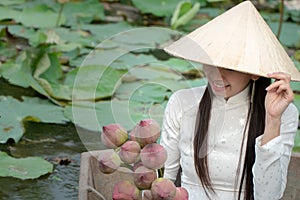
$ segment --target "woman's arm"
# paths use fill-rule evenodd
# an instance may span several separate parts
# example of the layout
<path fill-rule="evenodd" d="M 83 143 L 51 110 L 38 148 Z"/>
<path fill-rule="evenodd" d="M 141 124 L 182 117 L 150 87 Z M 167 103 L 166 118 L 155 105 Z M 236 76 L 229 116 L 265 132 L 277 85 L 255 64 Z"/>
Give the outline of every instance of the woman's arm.
<path fill-rule="evenodd" d="M 254 200 L 262 200 L 269 199 L 276 200 L 281 198 L 284 192 L 286 185 L 288 167 L 292 150 L 294 143 L 294 138 L 297 130 L 299 114 L 296 107 L 291 102 L 293 99 L 293 93 L 290 87 L 290 77 L 282 73 L 275 73 L 270 75 L 271 78 L 275 78 L 277 80 L 266 89 L 268 91 L 265 102 L 266 112 L 266 121 L 264 134 L 257 138 L 255 150 L 256 156 L 253 168 L 254 184 Z"/>
<path fill-rule="evenodd" d="M 284 73 L 279 72 L 277 73 L 272 73 L 268 76 L 277 80 L 266 88 L 267 94 L 265 100 L 266 117 L 265 128 L 264 132 L 262 136 L 261 145 L 265 144 L 274 138 L 280 135 L 281 116 L 291 102 L 293 101 L 294 97 L 293 92 L 290 86 L 291 76 Z"/>
<path fill-rule="evenodd" d="M 182 112 L 181 106 L 178 100 L 177 99 L 176 93 L 174 93 L 169 100 L 167 105 L 165 111 L 162 128 L 160 144 L 166 149 L 168 156 L 168 157 L 165 163 L 164 170 L 164 177 L 174 181 L 176 178 L 177 173 L 180 165 L 180 153 L 178 147 L 180 128 L 180 124 Z"/>

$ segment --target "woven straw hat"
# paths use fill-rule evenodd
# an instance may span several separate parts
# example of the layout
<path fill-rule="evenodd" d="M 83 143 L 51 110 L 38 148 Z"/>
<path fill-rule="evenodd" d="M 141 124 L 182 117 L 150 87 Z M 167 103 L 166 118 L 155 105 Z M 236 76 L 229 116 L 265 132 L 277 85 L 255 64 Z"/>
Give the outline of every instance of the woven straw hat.
<path fill-rule="evenodd" d="M 290 74 L 293 81 L 300 81 L 300 74 L 293 62 L 287 54 L 285 50 L 264 20 L 254 6 L 250 1 L 244 1 L 210 21 L 204 25 L 166 47 L 165 51 L 172 55 L 188 60 L 229 69 L 261 76 L 267 77 L 267 73 L 274 72 L 284 72 Z"/>

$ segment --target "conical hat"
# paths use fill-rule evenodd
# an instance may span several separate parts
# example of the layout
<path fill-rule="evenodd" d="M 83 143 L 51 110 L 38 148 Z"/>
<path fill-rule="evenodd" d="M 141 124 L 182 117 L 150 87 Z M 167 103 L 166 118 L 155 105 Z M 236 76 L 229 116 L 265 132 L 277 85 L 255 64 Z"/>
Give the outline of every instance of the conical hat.
<path fill-rule="evenodd" d="M 165 51 L 175 56 L 204 64 L 216 66 L 256 75 L 267 77 L 267 73 L 274 72 L 284 72 L 290 74 L 293 81 L 300 81 L 300 74 L 293 62 L 287 54 L 285 50 L 264 20 L 254 6 L 250 1 L 244 1 L 210 21 L 204 25 L 166 47 Z"/>

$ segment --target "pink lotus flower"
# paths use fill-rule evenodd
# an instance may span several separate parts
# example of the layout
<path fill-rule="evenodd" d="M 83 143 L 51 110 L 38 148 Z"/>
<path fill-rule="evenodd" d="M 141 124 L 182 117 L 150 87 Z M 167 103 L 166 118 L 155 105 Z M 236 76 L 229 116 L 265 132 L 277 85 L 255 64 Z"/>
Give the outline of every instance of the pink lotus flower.
<path fill-rule="evenodd" d="M 157 169 L 162 168 L 167 158 L 167 153 L 163 146 L 160 146 L 162 145 L 155 143 L 151 143 L 153 144 L 147 144 L 141 151 L 141 155 L 140 153 L 141 160 L 144 166 L 151 169 Z"/>
<path fill-rule="evenodd" d="M 154 143 L 156 142 L 160 135 L 160 125 L 153 119 L 143 119 L 134 127 L 130 133 L 130 140 L 132 140 L 136 141 L 143 147 L 147 144 Z"/>
<path fill-rule="evenodd" d="M 176 190 L 176 194 L 173 200 L 188 200 L 189 194 L 188 196 L 188 192 L 185 188 L 181 187 L 177 187 Z"/>
<path fill-rule="evenodd" d="M 150 189 L 152 183 L 157 177 L 156 171 L 151 169 L 149 169 L 144 166 L 139 166 L 134 172 L 134 182 L 136 186 L 140 189 Z"/>
<path fill-rule="evenodd" d="M 176 194 L 176 187 L 172 181 L 168 179 L 164 178 L 159 178 L 155 180 L 154 180 L 151 186 L 151 192 L 153 199 L 158 200 L 173 200 Z"/>
<path fill-rule="evenodd" d="M 100 152 L 99 157 L 98 155 L 99 168 L 102 173 L 108 173 L 106 174 L 112 173 L 118 169 L 120 167 L 121 161 L 117 153 L 112 149 L 108 149 Z"/>
<path fill-rule="evenodd" d="M 103 144 L 108 148 L 116 148 L 122 145 L 128 138 L 128 134 L 127 132 L 121 125 L 117 124 L 110 124 L 106 126 L 104 126 L 103 125 L 102 130 L 101 139 Z"/>
<path fill-rule="evenodd" d="M 130 164 L 134 163 L 138 161 L 140 157 L 140 153 L 141 149 L 139 143 L 135 141 L 129 141 L 131 140 L 127 141 L 121 146 L 119 153 L 119 155 L 122 161 L 128 164 Z"/>
<path fill-rule="evenodd" d="M 144 166 L 142 162 L 143 161 L 139 161 L 135 163 L 134 163 L 133 167 L 133 171 L 135 171 L 138 167 L 143 166 Z"/>
<path fill-rule="evenodd" d="M 112 199 L 115 200 L 139 200 L 140 196 L 140 192 L 138 188 L 135 185 L 128 181 L 124 180 L 117 182 L 114 186 L 113 190 Z"/>

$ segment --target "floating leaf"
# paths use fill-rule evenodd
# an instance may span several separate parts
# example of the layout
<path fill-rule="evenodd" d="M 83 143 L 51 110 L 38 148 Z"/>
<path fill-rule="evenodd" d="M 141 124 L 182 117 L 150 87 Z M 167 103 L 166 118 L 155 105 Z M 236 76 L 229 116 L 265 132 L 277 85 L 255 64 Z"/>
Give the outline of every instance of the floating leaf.
<path fill-rule="evenodd" d="M 95 39 L 94 37 L 93 37 L 89 34 L 83 31 L 78 30 L 74 30 L 60 27 L 52 29 L 59 37 L 61 39 L 61 43 L 58 44 L 60 44 L 64 43 L 71 44 L 79 44 L 83 46 L 95 47 L 96 45 L 97 44 L 93 44 Z"/>
<path fill-rule="evenodd" d="M 14 16 L 14 20 L 21 23 L 26 26 L 31 27 L 43 28 L 44 27 L 55 27 L 57 22 L 58 14 L 52 11 L 48 6 L 44 5 L 40 5 L 30 8 L 26 8 L 16 16 Z M 57 25 L 61 25 L 65 20 L 64 16 L 61 16 L 60 20 Z"/>
<path fill-rule="evenodd" d="M 288 47 L 300 47 L 300 25 L 295 23 L 287 22 L 283 22 L 280 37 L 281 44 L 282 43 Z M 278 22 L 268 22 L 272 30 L 275 34 L 277 34 L 278 28 Z"/>
<path fill-rule="evenodd" d="M 171 16 L 177 5 L 179 1 L 180 0 L 156 0 L 146 1 L 136 0 L 132 0 L 133 4 L 139 9 L 140 9 L 142 13 L 150 13 L 156 16 L 161 17 L 167 16 Z"/>
<path fill-rule="evenodd" d="M 299 128 L 296 134 L 294 143 L 293 152 L 300 152 L 300 131 Z"/>
<path fill-rule="evenodd" d="M 101 3 L 97 0 L 87 0 L 83 1 L 72 1 L 64 4 L 63 10 L 63 14 L 66 18 L 66 22 L 63 24 L 67 25 L 76 26 L 79 24 L 89 23 L 93 21 L 94 20 L 103 20 L 105 17 L 104 13 L 104 9 Z"/>
<path fill-rule="evenodd" d="M 34 28 L 22 26 L 20 25 L 10 25 L 12 26 L 8 26 L 8 29 L 9 33 L 13 34 L 13 35 L 21 37 L 26 38 L 31 46 L 36 47 L 40 44 L 45 43 L 47 39 L 47 35 L 42 31 L 38 30 L 34 30 Z"/>
<path fill-rule="evenodd" d="M 110 66 L 115 69 L 129 69 L 134 67 L 135 66 L 143 66 L 152 63 L 160 63 L 162 62 L 156 59 L 153 55 L 137 54 L 136 54 L 129 53 L 122 56 L 115 60 L 114 61 Z"/>
<path fill-rule="evenodd" d="M 296 93 L 295 95 L 294 93 L 294 103 L 298 110 L 300 110 L 300 94 Z"/>
<path fill-rule="evenodd" d="M 159 78 L 163 78 L 161 77 L 168 79 L 179 80 L 183 78 L 180 74 L 178 74 L 173 71 L 167 66 L 161 65 L 163 64 L 158 64 L 154 63 L 154 64 L 151 63 L 150 65 L 141 67 L 136 67 L 130 70 L 129 73 L 130 74 L 133 76 L 134 76 L 139 79 L 150 80 L 156 79 Z"/>
<path fill-rule="evenodd" d="M 211 3 L 220 2 L 227 1 L 225 0 L 207 0 L 207 2 Z"/>
<path fill-rule="evenodd" d="M 69 118 L 74 124 L 85 129 L 94 131 L 99 132 L 103 126 L 112 123 L 117 123 L 121 124 L 127 130 L 131 130 L 141 119 L 150 118 L 155 118 L 160 124 L 162 120 L 165 103 L 157 104 L 152 104 L 126 100 L 124 101 L 113 100 L 111 101 L 102 101 L 94 103 L 92 102 L 76 102 L 69 106 L 66 106 L 65 111 L 65 116 Z"/>
<path fill-rule="evenodd" d="M 290 16 L 293 21 L 296 22 L 300 22 L 300 14 L 299 10 L 295 9 L 287 9 L 285 13 L 286 13 L 287 17 Z"/>
<path fill-rule="evenodd" d="M 8 7 L 4 7 L 0 6 L 0 20 L 14 19 L 16 16 L 20 15 L 20 11 L 15 10 Z"/>
<path fill-rule="evenodd" d="M 6 6 L 18 4 L 22 4 L 26 1 L 24 0 L 1 0 L 0 5 L 5 5 Z"/>
<path fill-rule="evenodd" d="M 119 46 L 119 47 L 127 50 L 134 50 L 146 48 L 150 49 L 151 48 L 158 48 L 163 44 L 169 41 L 172 37 L 172 35 L 176 35 L 179 33 L 176 31 L 165 28 L 155 27 L 144 27 L 140 28 L 137 28 L 129 30 L 130 31 L 123 32 L 120 34 L 114 35 L 110 40 L 120 45 Z"/>
<path fill-rule="evenodd" d="M 66 74 L 65 84 L 73 88 L 73 100 L 90 100 L 106 98 L 112 96 L 115 90 L 120 84 L 121 78 L 122 73 L 109 67 L 101 65 L 91 65 L 87 66 L 83 66 L 75 69 Z"/>
<path fill-rule="evenodd" d="M 182 73 L 187 72 L 193 70 L 198 70 L 202 69 L 198 66 L 199 64 L 189 61 L 182 59 L 175 58 L 171 58 L 166 61 L 163 62 L 163 64 L 169 66 L 171 70 L 172 69 L 179 73 Z"/>
<path fill-rule="evenodd" d="M 108 24 L 101 24 L 101 27 L 100 25 L 92 24 L 84 24 L 80 26 L 81 29 L 86 30 L 91 32 L 98 42 L 111 38 L 113 35 L 123 33 L 121 32 L 127 31 L 133 28 L 131 25 L 125 22 L 118 22 L 120 23 Z"/>
<path fill-rule="evenodd" d="M 28 179 L 34 179 L 39 177 L 45 174 L 50 173 L 53 171 L 53 165 L 47 161 L 42 158 L 38 157 L 16 158 L 11 157 L 7 155 L 8 154 L 4 152 L 0 152 L 0 177 L 13 177 L 18 178 L 23 180 Z"/>
<path fill-rule="evenodd" d="M 154 83 L 147 83 L 136 89 L 133 93 L 130 99 L 130 100 L 139 102 L 150 103 L 161 103 L 171 95 L 170 91 L 167 91 L 168 88 L 166 88 L 161 85 Z"/>
<path fill-rule="evenodd" d="M 52 123 L 58 123 L 62 124 L 67 122 L 69 120 L 64 117 L 62 107 L 56 106 L 48 100 L 42 100 L 38 98 L 34 98 L 24 97 L 22 98 L 22 102 L 15 99 L 11 97 L 0 96 L 0 111 L 1 115 L 0 122 L 0 143 L 6 143 L 8 139 L 13 139 L 16 143 L 20 140 L 24 132 L 23 120 L 34 120 L 39 122 Z"/>

